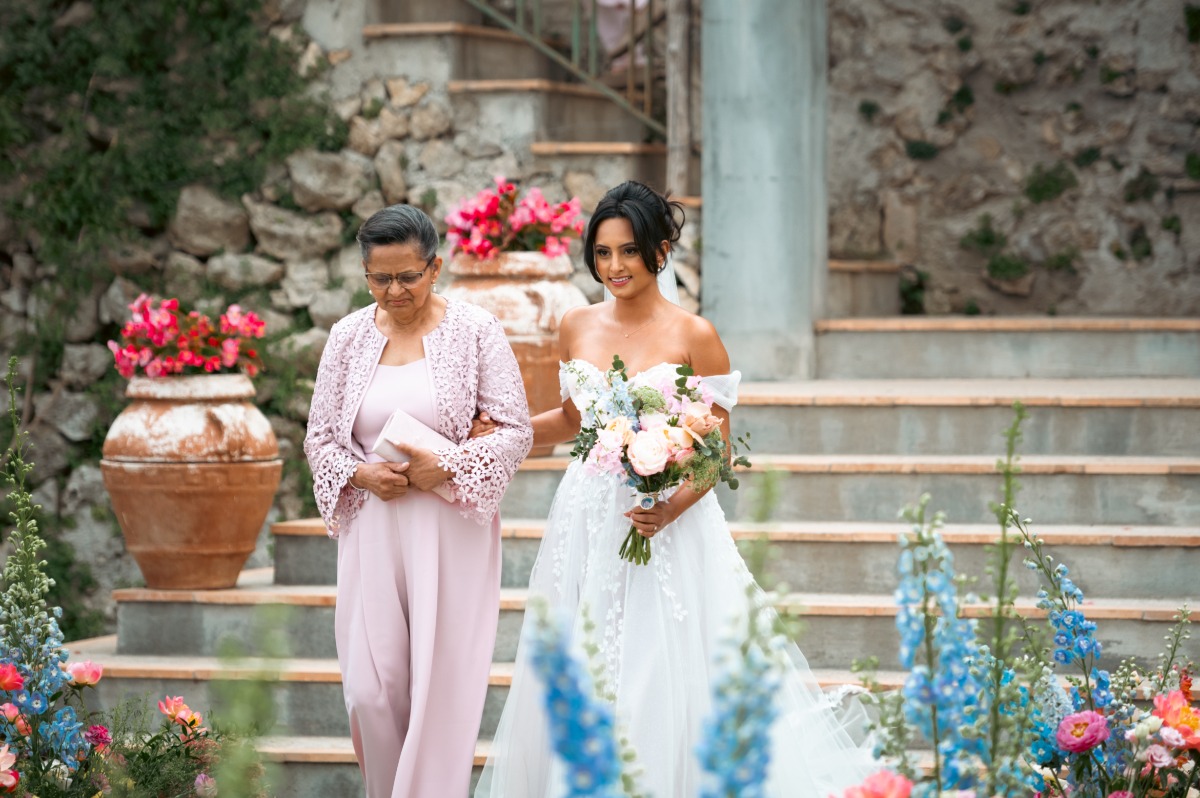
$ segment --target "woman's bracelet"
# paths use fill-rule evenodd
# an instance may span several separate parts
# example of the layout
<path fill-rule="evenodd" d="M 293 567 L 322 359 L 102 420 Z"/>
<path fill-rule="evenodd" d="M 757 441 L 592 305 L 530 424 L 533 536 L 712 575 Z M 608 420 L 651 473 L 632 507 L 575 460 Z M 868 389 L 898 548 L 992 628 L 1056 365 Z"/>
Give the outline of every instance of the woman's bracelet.
<path fill-rule="evenodd" d="M 353 473 L 347 479 L 349 485 L 353 488 L 360 491 L 365 491 L 366 489 L 358 485 L 354 482 Z"/>

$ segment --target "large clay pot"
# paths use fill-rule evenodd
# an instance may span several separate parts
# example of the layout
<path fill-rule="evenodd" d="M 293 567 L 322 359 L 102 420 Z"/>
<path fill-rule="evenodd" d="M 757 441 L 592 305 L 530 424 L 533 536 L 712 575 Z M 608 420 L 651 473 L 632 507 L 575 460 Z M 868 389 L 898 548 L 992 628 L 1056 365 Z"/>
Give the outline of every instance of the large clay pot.
<path fill-rule="evenodd" d="M 558 323 L 570 308 L 588 304 L 587 297 L 570 280 L 574 270 L 567 255 L 551 257 L 538 252 L 507 252 L 485 260 L 458 252 L 451 261 L 448 269 L 455 280 L 445 294 L 483 306 L 501 321 L 520 366 L 531 414 L 535 414 L 561 406 L 561 400 L 558 376 L 559 362 L 557 343 Z M 531 452 L 531 456 L 549 455 L 553 447 L 538 447 Z"/>
<path fill-rule="evenodd" d="M 240 373 L 131 379 L 125 394 L 132 401 L 112 423 L 103 445 L 102 474 L 127 547 L 137 563 L 149 588 L 212 589 L 232 587 L 255 544 L 278 487 L 282 468 L 277 441 L 268 420 L 250 400 L 256 395 L 250 379 Z"/>

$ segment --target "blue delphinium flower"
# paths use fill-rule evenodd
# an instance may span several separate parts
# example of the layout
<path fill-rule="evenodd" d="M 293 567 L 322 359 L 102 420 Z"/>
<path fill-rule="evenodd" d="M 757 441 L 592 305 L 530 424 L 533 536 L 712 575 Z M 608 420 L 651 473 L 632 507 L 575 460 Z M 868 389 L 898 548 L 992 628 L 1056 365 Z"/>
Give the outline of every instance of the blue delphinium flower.
<path fill-rule="evenodd" d="M 532 664 L 545 685 L 545 699 L 553 747 L 566 766 L 567 797 L 616 798 L 621 771 L 614 733 L 614 715 L 611 706 L 596 697 L 590 676 L 569 650 L 569 633 L 565 620 L 551 618 L 543 601 L 530 602 L 536 618 L 530 638 Z"/>
<path fill-rule="evenodd" d="M 898 562 L 899 584 L 894 596 L 898 608 L 896 623 L 900 638 L 900 664 L 910 672 L 902 691 L 905 698 L 904 711 L 909 722 L 937 746 L 937 779 L 942 790 L 972 787 L 978 759 L 978 742 L 961 734 L 980 695 L 980 682 L 970 665 L 979 657 L 974 620 L 960 617 L 958 589 L 955 581 L 954 560 L 939 531 L 943 520 L 940 513 L 927 523 L 925 517 L 926 495 L 918 507 L 905 509 L 905 516 L 912 524 L 911 534 L 901 535 L 902 552 Z"/>
<path fill-rule="evenodd" d="M 764 794 L 770 759 L 770 730 L 778 714 L 773 698 L 780 684 L 779 660 L 783 639 L 773 632 L 773 611 L 760 605 L 751 597 L 751 611 L 748 618 L 748 631 L 743 640 L 735 636 L 725 641 L 718 659 L 719 675 L 713 683 L 713 706 L 697 748 L 697 755 L 703 769 L 709 773 L 700 798 L 760 798 Z"/>

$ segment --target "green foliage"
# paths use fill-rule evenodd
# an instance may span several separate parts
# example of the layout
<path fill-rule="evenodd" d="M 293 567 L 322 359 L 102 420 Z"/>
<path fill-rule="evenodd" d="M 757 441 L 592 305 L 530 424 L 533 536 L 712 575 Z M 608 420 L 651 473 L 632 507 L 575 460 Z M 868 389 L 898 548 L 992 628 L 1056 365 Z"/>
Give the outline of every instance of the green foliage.
<path fill-rule="evenodd" d="M 1027 178 L 1024 193 L 1029 200 L 1036 204 L 1053 200 L 1069 189 L 1077 186 L 1078 182 L 1074 174 L 1065 162 L 1059 161 L 1055 166 L 1049 169 L 1044 169 L 1040 163 L 1035 166 L 1032 174 Z"/>
<path fill-rule="evenodd" d="M 939 150 L 937 146 L 929 142 L 921 140 L 906 140 L 905 145 L 905 150 L 908 156 L 915 160 L 931 160 L 938 154 Z"/>
<path fill-rule="evenodd" d="M 974 298 L 968 298 L 963 310 L 964 315 L 971 316 L 976 316 L 981 315 L 981 310 L 977 302 Z"/>
<path fill-rule="evenodd" d="M 989 258 L 986 268 L 988 275 L 997 280 L 1014 280 L 1022 277 L 1030 272 L 1029 262 L 1019 256 L 1005 253 L 999 253 Z"/>
<path fill-rule="evenodd" d="M 1193 180 L 1200 180 L 1200 153 L 1195 152 L 1191 152 L 1186 156 L 1185 165 L 1185 170 L 1188 177 Z"/>
<path fill-rule="evenodd" d="M 964 53 L 971 51 L 973 48 L 973 41 L 971 36 L 964 36 L 959 38 L 956 43 L 959 50 Z"/>
<path fill-rule="evenodd" d="M 1178 236 L 1182 230 L 1182 226 L 1180 216 L 1177 214 L 1162 218 L 1161 226 L 1163 230 L 1174 233 Z"/>
<path fill-rule="evenodd" d="M 1135 260 L 1140 261 L 1150 258 L 1153 254 L 1153 246 L 1148 234 L 1144 225 L 1138 225 L 1132 232 L 1129 241 L 1129 250 L 1131 255 Z"/>
<path fill-rule="evenodd" d="M 870 124 L 874 119 L 881 109 L 879 105 L 875 102 L 870 100 L 864 100 L 859 103 L 858 110 L 859 114 Z"/>
<path fill-rule="evenodd" d="M 929 274 L 913 267 L 906 267 L 901 270 L 899 288 L 901 303 L 901 313 L 905 315 L 921 315 L 925 313 L 924 301 L 925 293 L 929 278 Z"/>
<path fill-rule="evenodd" d="M 1111 84 L 1120 78 L 1130 74 L 1128 70 L 1125 71 L 1113 69 L 1108 63 L 1101 65 L 1099 74 L 1100 82 L 1105 85 Z"/>
<path fill-rule="evenodd" d="M 143 236 L 135 218 L 151 232 L 161 231 L 170 219 L 181 187 L 199 181 L 234 196 L 257 187 L 267 165 L 303 148 L 340 149 L 346 138 L 346 125 L 327 108 L 305 94 L 306 81 L 295 72 L 298 49 L 262 32 L 256 21 L 261 0 L 169 0 L 148 4 L 130 0 L 101 0 L 93 4 L 94 18 L 74 26 L 53 28 L 63 4 L 35 3 L 5 4 L 0 15 L 0 165 L 0 177 L 21 172 L 24 190 L 6 208 L 16 221 L 40 237 L 39 260 L 60 267 L 56 285 L 42 288 L 42 298 L 70 315 L 75 298 L 109 275 L 103 252 L 113 244 Z M 57 364 L 57 358 L 38 356 L 38 387 Z M 44 321 L 33 336 L 35 342 L 55 339 Z M 149 288 L 158 275 L 134 278 Z"/>
<path fill-rule="evenodd" d="M 1079 252 L 1077 248 L 1073 247 L 1060 251 L 1052 255 L 1043 262 L 1042 266 L 1049 271 L 1066 271 L 1070 273 L 1075 273 L 1075 264 L 1079 256 Z"/>
<path fill-rule="evenodd" d="M 991 214 L 985 214 L 979 217 L 977 227 L 963 236 L 959 243 L 962 248 L 974 251 L 986 256 L 996 255 L 1007 243 L 1007 238 L 1004 234 L 993 227 L 993 220 Z"/>
<path fill-rule="evenodd" d="M 948 15 L 942 19 L 943 28 L 950 34 L 956 34 L 962 31 L 966 26 L 965 22 L 960 17 L 953 15 Z"/>
<path fill-rule="evenodd" d="M 367 119 L 374 119 L 379 116 L 385 104 L 380 98 L 376 97 L 370 100 L 363 108 L 360 115 Z"/>
<path fill-rule="evenodd" d="M 1085 52 L 1090 59 L 1094 60 L 1098 58 L 1099 52 L 1098 46 L 1094 45 L 1090 45 L 1085 48 Z"/>
<path fill-rule="evenodd" d="M 1184 9 L 1185 23 L 1187 34 L 1187 39 L 1191 44 L 1200 43 L 1200 5 L 1187 4 Z"/>
<path fill-rule="evenodd" d="M 418 204 L 427 211 L 431 211 L 437 204 L 438 200 L 437 190 L 431 187 L 425 190 L 420 197 Z"/>
<path fill-rule="evenodd" d="M 1128 203 L 1151 199 L 1158 190 L 1160 185 L 1157 177 L 1146 170 L 1142 168 L 1137 176 L 1127 182 L 1124 188 L 1124 201 Z"/>
<path fill-rule="evenodd" d="M 950 97 L 950 105 L 961 114 L 976 101 L 972 90 L 969 85 L 965 84 Z"/>
<path fill-rule="evenodd" d="M 1079 102 L 1073 101 L 1068 103 L 1067 103 L 1064 109 L 1067 112 L 1071 112 L 1078 113 L 1082 111 L 1082 106 Z"/>
<path fill-rule="evenodd" d="M 1077 168 L 1085 168 L 1093 164 L 1100 159 L 1101 155 L 1099 148 L 1095 147 L 1089 147 L 1073 155 L 1072 161 Z"/>
<path fill-rule="evenodd" d="M 1046 62 L 1047 58 L 1043 50 L 1039 50 L 1035 52 L 1033 57 L 1033 61 L 1035 65 L 1040 66 Z"/>
<path fill-rule="evenodd" d="M 1019 0 L 1010 7 L 1010 11 L 1015 15 L 1022 16 L 1029 14 L 1032 9 L 1032 3 L 1027 0 Z"/>
<path fill-rule="evenodd" d="M 993 83 L 993 88 L 996 93 L 1004 96 L 1008 96 L 1029 84 L 1003 80 L 998 80 Z"/>

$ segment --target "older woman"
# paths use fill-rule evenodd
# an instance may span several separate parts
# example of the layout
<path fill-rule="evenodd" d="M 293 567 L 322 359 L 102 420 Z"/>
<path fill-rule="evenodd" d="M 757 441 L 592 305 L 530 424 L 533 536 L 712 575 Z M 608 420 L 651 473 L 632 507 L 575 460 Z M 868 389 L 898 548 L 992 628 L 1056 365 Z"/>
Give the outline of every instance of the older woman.
<path fill-rule="evenodd" d="M 442 261 L 436 255 L 437 235 L 429 217 L 414 207 L 396 204 L 373 215 L 358 232 L 366 281 L 376 303 L 349 314 L 334 326 L 319 365 L 305 444 L 319 508 L 331 536 L 339 538 L 335 636 L 353 742 L 369 797 L 441 798 L 467 794 L 492 653 L 499 607 L 500 553 L 498 504 L 531 443 L 532 435 L 521 374 L 499 321 L 474 305 L 443 298 L 434 292 Z M 411 459 L 403 464 L 384 461 L 370 450 L 390 414 L 398 407 L 457 444 L 435 451 L 404 446 Z M 484 412 L 498 425 L 493 434 L 470 440 L 472 417 Z M 444 484 L 451 502 L 430 491 Z"/>

